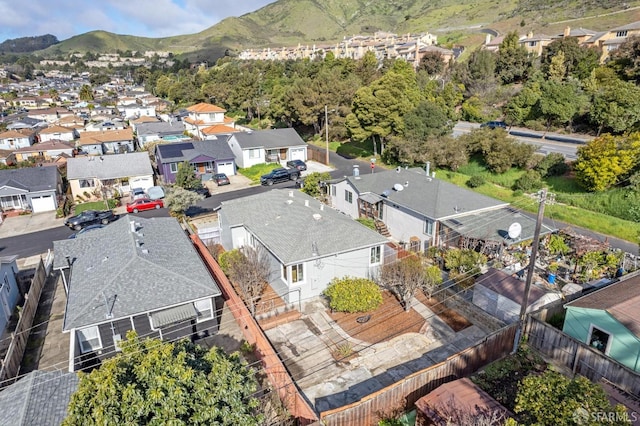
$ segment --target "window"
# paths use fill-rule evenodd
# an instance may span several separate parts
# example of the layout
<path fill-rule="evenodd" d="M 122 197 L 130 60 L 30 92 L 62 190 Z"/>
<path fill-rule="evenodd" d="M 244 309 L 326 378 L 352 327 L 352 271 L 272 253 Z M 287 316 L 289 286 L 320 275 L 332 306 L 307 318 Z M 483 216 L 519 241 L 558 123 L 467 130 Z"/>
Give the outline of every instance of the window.
<path fill-rule="evenodd" d="M 193 303 L 198 315 L 197 318 L 197 323 L 202 322 L 213 318 L 213 314 L 212 303 L 211 299 L 206 299 L 204 300 L 200 300 Z"/>
<path fill-rule="evenodd" d="M 353 193 L 351 191 L 345 190 L 345 201 L 346 201 L 351 204 L 353 202 L 352 197 L 353 199 Z"/>
<path fill-rule="evenodd" d="M 294 283 L 302 282 L 304 279 L 304 277 L 303 264 L 296 264 L 291 267 L 291 282 Z"/>
<path fill-rule="evenodd" d="M 424 233 L 430 235 L 432 235 L 433 234 L 434 222 L 428 219 L 426 219 L 425 222 L 425 226 Z"/>
<path fill-rule="evenodd" d="M 79 183 L 80 188 L 89 188 L 94 186 L 93 180 L 91 179 L 81 179 L 80 178 Z"/>
<path fill-rule="evenodd" d="M 591 329 L 588 342 L 590 346 L 606 354 L 607 354 L 611 338 L 610 334 L 592 325 L 591 324 Z"/>
<path fill-rule="evenodd" d="M 621 31 L 617 31 L 616 33 L 616 37 L 627 37 L 627 31 L 625 30 Z"/>
<path fill-rule="evenodd" d="M 537 45 L 537 41 L 530 41 L 529 44 L 530 47 L 535 47 Z"/>
<path fill-rule="evenodd" d="M 102 344 L 100 339 L 98 327 L 96 326 L 77 330 L 77 336 L 80 346 L 82 353 L 85 353 L 97 350 L 102 348 Z"/>
<path fill-rule="evenodd" d="M 336 195 L 336 187 L 335 185 L 331 185 L 331 196 L 335 197 Z"/>
<path fill-rule="evenodd" d="M 173 173 L 177 173 L 178 169 L 178 164 L 176 163 L 170 163 L 170 172 Z"/>
<path fill-rule="evenodd" d="M 286 265 L 283 265 L 282 268 L 282 276 L 286 283 L 287 281 L 288 283 L 288 270 Z"/>
<path fill-rule="evenodd" d="M 248 154 L 250 159 L 255 159 L 260 158 L 260 149 L 249 149 Z"/>
<path fill-rule="evenodd" d="M 370 264 L 372 265 L 376 264 L 379 264 L 381 260 L 381 249 L 380 245 L 375 247 L 371 247 L 370 252 Z"/>

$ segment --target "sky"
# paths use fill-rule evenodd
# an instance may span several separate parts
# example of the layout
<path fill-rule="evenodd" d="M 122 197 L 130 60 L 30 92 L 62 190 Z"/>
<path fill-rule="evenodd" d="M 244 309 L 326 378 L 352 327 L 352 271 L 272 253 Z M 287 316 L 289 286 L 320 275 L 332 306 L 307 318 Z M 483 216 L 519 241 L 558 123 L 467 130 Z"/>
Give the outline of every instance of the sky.
<path fill-rule="evenodd" d="M 238 16 L 255 11 L 276 0 L 0 0 L 0 42 L 14 38 L 52 34 L 62 41 L 73 36 L 96 30 L 103 30 L 119 34 L 154 38 L 197 33 L 214 25 L 226 17 Z"/>

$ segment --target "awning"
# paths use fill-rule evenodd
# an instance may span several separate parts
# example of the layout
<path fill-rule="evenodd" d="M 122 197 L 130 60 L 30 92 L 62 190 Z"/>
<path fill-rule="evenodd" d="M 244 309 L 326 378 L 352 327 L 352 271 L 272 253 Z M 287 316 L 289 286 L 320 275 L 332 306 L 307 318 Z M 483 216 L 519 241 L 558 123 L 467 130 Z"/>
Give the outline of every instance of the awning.
<path fill-rule="evenodd" d="M 160 311 L 150 313 L 154 328 L 157 328 L 187 320 L 197 317 L 197 312 L 192 302 L 187 304 L 178 306 Z"/>
<path fill-rule="evenodd" d="M 365 193 L 360 195 L 359 194 L 359 199 L 366 202 L 370 204 L 375 204 L 378 202 L 382 200 L 383 199 L 379 196 L 373 193 Z"/>

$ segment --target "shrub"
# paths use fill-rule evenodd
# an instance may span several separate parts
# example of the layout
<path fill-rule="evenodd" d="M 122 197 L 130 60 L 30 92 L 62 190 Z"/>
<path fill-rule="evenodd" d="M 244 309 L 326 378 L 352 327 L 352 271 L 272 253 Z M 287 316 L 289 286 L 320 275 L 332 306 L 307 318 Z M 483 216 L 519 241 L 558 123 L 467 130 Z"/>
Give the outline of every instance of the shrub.
<path fill-rule="evenodd" d="M 233 250 L 222 253 L 219 255 L 218 262 L 223 272 L 227 275 L 229 274 L 229 267 L 233 262 L 238 261 L 244 256 L 241 251 L 237 249 L 233 249 Z"/>
<path fill-rule="evenodd" d="M 562 153 L 550 153 L 544 157 L 534 168 L 542 177 L 555 176 L 560 176 L 564 174 L 568 171 L 568 166 L 564 157 Z"/>
<path fill-rule="evenodd" d="M 466 185 L 471 188 L 476 188 L 484 184 L 486 181 L 484 177 L 480 175 L 473 175 L 466 183 Z"/>
<path fill-rule="evenodd" d="M 525 172 L 522 176 L 515 181 L 513 190 L 521 190 L 526 192 L 530 192 L 534 190 L 540 189 L 544 184 L 539 173 L 533 170 L 528 170 L 530 171 Z"/>
<path fill-rule="evenodd" d="M 374 282 L 368 279 L 363 278 L 345 277 L 340 279 L 334 278 L 329 286 L 323 293 L 330 298 L 330 306 L 332 310 L 343 312 L 365 312 L 374 310 L 382 304 L 382 292 L 379 286 Z"/>

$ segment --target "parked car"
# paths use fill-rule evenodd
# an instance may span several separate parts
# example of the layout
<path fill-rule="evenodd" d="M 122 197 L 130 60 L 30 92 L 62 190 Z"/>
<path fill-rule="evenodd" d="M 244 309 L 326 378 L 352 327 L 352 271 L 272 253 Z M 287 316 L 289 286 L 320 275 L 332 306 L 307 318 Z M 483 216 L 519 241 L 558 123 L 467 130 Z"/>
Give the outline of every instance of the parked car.
<path fill-rule="evenodd" d="M 209 190 L 206 186 L 201 186 L 201 187 L 190 189 L 190 191 L 194 192 L 207 198 L 211 196 L 211 194 Z"/>
<path fill-rule="evenodd" d="M 128 213 L 137 213 L 140 211 L 163 208 L 164 206 L 163 200 L 159 199 L 160 200 L 152 200 L 148 198 L 144 198 L 136 200 L 126 204 L 126 209 Z"/>
<path fill-rule="evenodd" d="M 218 186 L 226 185 L 230 185 L 230 181 L 226 174 L 222 173 L 217 173 L 219 174 L 214 174 L 212 178 Z"/>
<path fill-rule="evenodd" d="M 506 129 L 507 127 L 506 123 L 502 121 L 490 121 L 485 123 L 481 124 L 481 128 L 487 127 L 491 129 L 498 129 L 496 128 Z"/>
<path fill-rule="evenodd" d="M 68 239 L 74 239 L 83 234 L 90 232 L 94 230 L 101 229 L 105 227 L 105 225 L 101 224 L 95 224 L 97 225 L 92 225 L 88 226 L 77 232 L 69 236 Z"/>
<path fill-rule="evenodd" d="M 299 170 L 300 171 L 306 171 L 307 167 L 305 162 L 301 160 L 291 160 L 286 163 L 287 167 Z"/>
<path fill-rule="evenodd" d="M 160 186 L 155 186 L 151 187 L 147 190 L 148 198 L 152 199 L 153 200 L 161 199 L 165 197 L 164 189 Z"/>
<path fill-rule="evenodd" d="M 131 191 L 131 200 L 135 200 L 143 198 L 148 198 L 148 196 L 142 188 L 132 188 Z"/>
<path fill-rule="evenodd" d="M 266 185 L 270 186 L 275 183 L 298 179 L 300 175 L 300 171 L 296 169 L 275 168 L 269 173 L 261 176 L 260 179 L 262 185 Z"/>
<path fill-rule="evenodd" d="M 119 217 L 110 210 L 101 211 L 93 210 L 87 210 L 65 220 L 65 225 L 77 231 L 78 231 L 90 225 L 99 224 L 105 225 L 116 219 Z"/>

